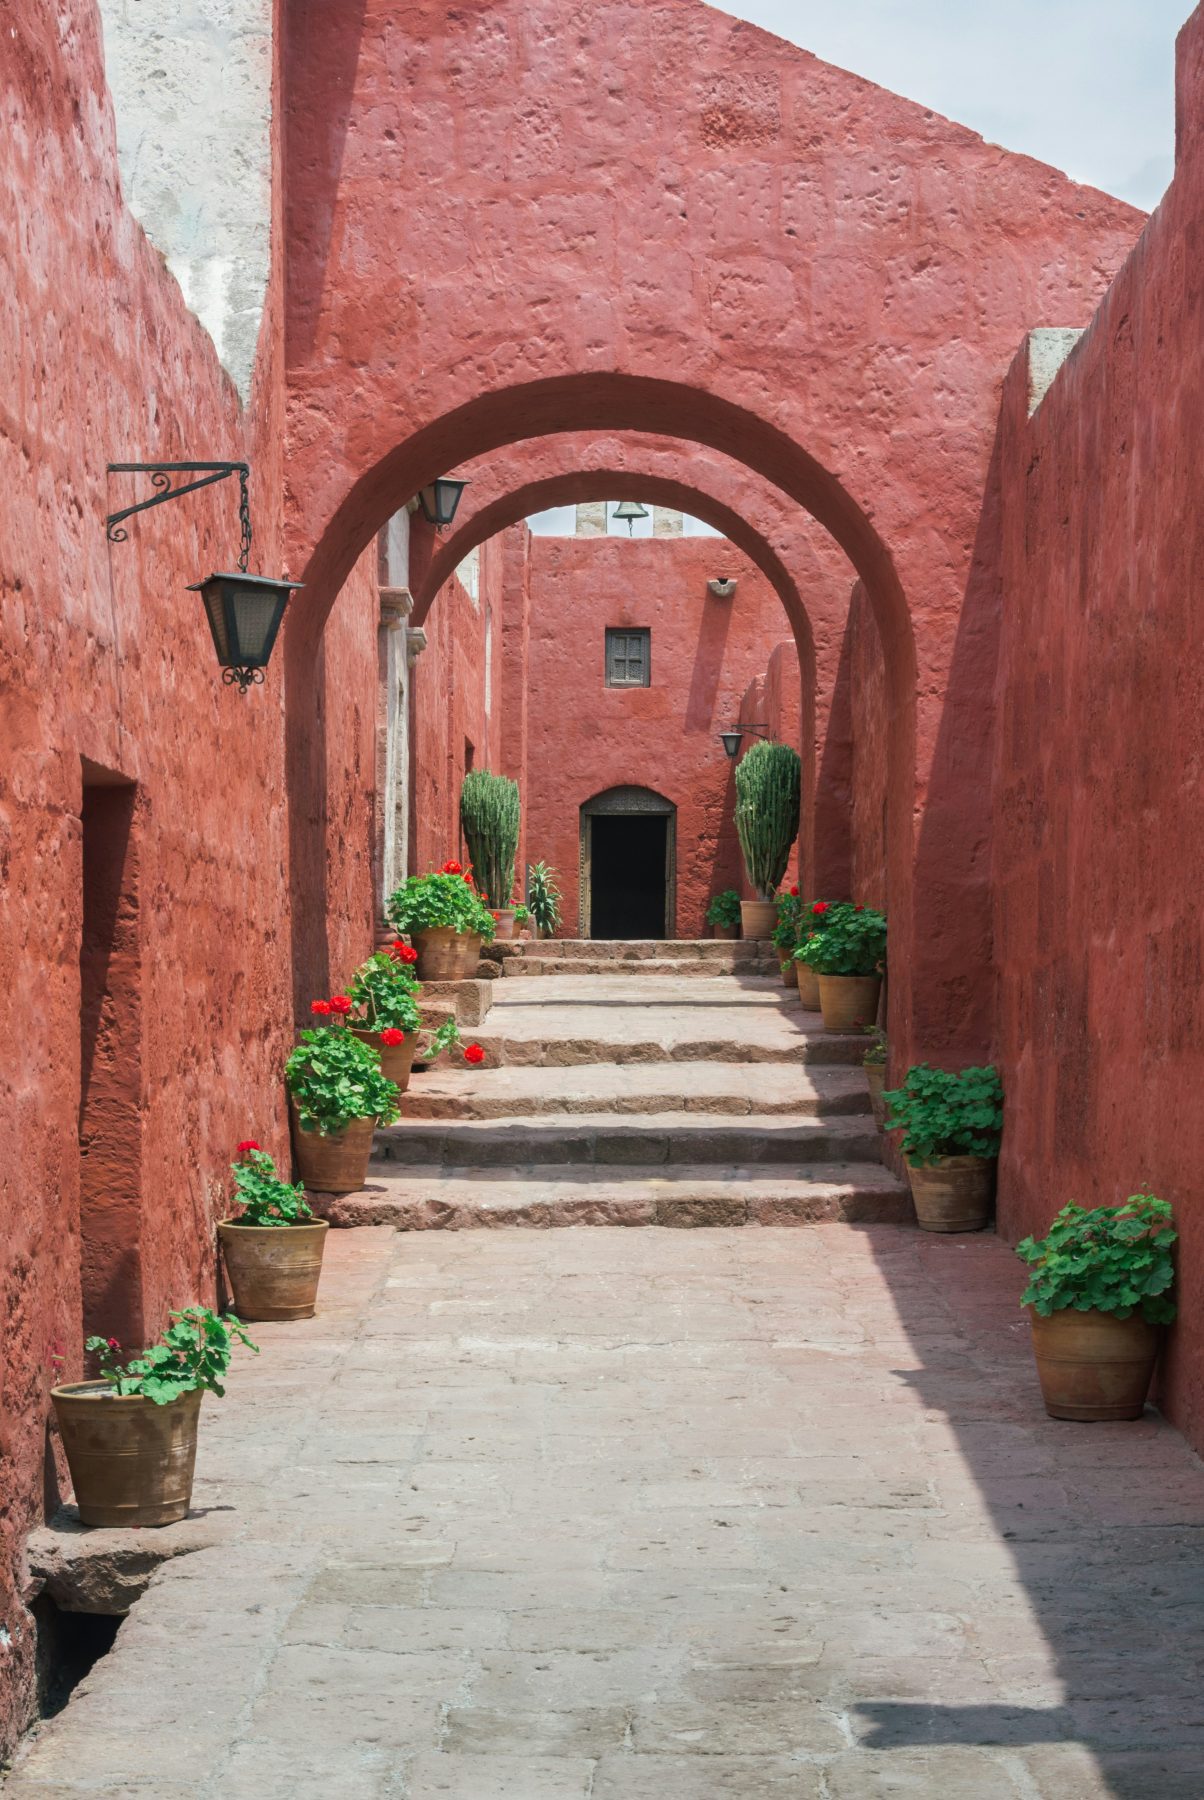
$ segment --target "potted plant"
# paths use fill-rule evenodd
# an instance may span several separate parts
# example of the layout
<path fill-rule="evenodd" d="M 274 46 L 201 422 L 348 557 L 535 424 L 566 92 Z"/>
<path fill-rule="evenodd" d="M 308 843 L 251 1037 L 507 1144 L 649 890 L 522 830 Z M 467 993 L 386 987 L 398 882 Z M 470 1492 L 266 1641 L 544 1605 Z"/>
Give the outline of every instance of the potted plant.
<path fill-rule="evenodd" d="M 805 1011 L 816 1012 L 820 1011 L 820 996 L 818 975 L 809 959 L 810 942 L 824 927 L 826 918 L 834 903 L 820 900 L 801 907 L 798 931 L 798 943 L 794 953 L 794 972 L 801 1003 Z"/>
<path fill-rule="evenodd" d="M 465 775 L 461 789 L 460 810 L 463 830 L 478 887 L 494 918 L 498 939 L 511 939 L 514 934 L 514 913 L 512 901 L 515 860 L 519 843 L 521 808 L 517 782 L 485 770 L 473 770 Z"/>
<path fill-rule="evenodd" d="M 521 939 L 528 939 L 530 935 L 530 928 L 531 913 L 529 908 L 522 904 L 517 904 L 514 908 L 514 923 L 516 935 Z"/>
<path fill-rule="evenodd" d="M 809 935 L 803 946 L 803 958 L 818 977 L 820 1006 L 826 1031 L 851 1032 L 877 1019 L 887 939 L 886 916 L 870 907 L 843 903 L 822 905 L 822 929 Z"/>
<path fill-rule="evenodd" d="M 398 1117 L 398 1089 L 382 1074 L 378 1052 L 347 1029 L 318 1028 L 303 1031 L 285 1067 L 297 1168 L 307 1189 L 336 1194 L 353 1192 L 364 1187 L 376 1124 L 392 1122 Z M 332 1001 L 314 1002 L 315 1009 L 333 1007 L 341 1026 L 351 1008 L 350 996 L 335 996 Z M 339 1002 L 347 1001 L 346 1013 Z"/>
<path fill-rule="evenodd" d="M 1170 1204 L 1149 1193 L 1137 1193 L 1118 1205 L 1087 1209 L 1069 1203 L 1057 1215 L 1045 1239 L 1025 1238 L 1016 1251 L 1030 1269 L 1030 1280 L 1020 1303 L 1030 1309 L 1035 1357 L 1046 1410 L 1050 1417 L 1083 1421 L 1136 1419 L 1143 1411 L 1158 1350 L 1159 1328 L 1174 1320 L 1172 1247 L 1177 1238 Z"/>
<path fill-rule="evenodd" d="M 873 1115 L 880 1131 L 885 1128 L 884 1086 L 888 1056 L 888 1042 L 886 1032 L 876 1024 L 863 1027 L 871 1040 L 863 1055 L 862 1066 L 865 1073 L 870 1096 Z"/>
<path fill-rule="evenodd" d="M 705 916 L 706 924 L 711 925 L 715 938 L 734 938 L 738 936 L 741 923 L 741 900 L 736 890 L 728 889 L 712 897 Z"/>
<path fill-rule="evenodd" d="M 777 915 L 772 937 L 778 956 L 784 985 L 792 989 L 796 986 L 794 954 L 797 948 L 803 906 L 797 885 L 793 885 L 787 893 L 779 896 L 777 903 Z"/>
<path fill-rule="evenodd" d="M 84 1350 L 99 1357 L 100 1378 L 53 1387 L 52 1400 L 82 1524 L 95 1526 L 137 1527 L 169 1524 L 185 1517 L 191 1500 L 200 1402 L 205 1391 L 221 1395 L 235 1340 L 256 1351 L 240 1320 L 229 1315 L 222 1319 L 206 1308 L 194 1306 L 170 1313 L 170 1323 L 158 1343 L 121 1363 L 121 1346 L 115 1338 L 90 1337 Z"/>
<path fill-rule="evenodd" d="M 1003 1094 L 997 1071 L 992 1067 L 970 1067 L 953 1074 L 924 1064 L 909 1068 L 902 1088 L 883 1093 L 888 1110 L 887 1129 L 904 1131 L 902 1146 L 919 1226 L 926 1231 L 944 1232 L 979 1230 L 987 1224 L 991 1207 L 995 1161 L 1001 1139 Z"/>
<path fill-rule="evenodd" d="M 758 899 L 741 903 L 744 938 L 769 938 L 776 922 L 775 895 L 783 877 L 799 827 L 801 764 L 796 752 L 784 744 L 765 740 L 755 743 L 739 763 L 735 772 L 736 800 L 735 821 L 746 870 Z"/>
<path fill-rule="evenodd" d="M 384 1078 L 395 1083 L 400 1094 L 407 1091 L 422 1025 L 418 1001 L 419 985 L 412 972 L 418 953 L 399 940 L 385 950 L 378 951 L 354 973 L 348 992 L 359 1012 L 349 1026 L 354 1035 L 377 1050 Z"/>
<path fill-rule="evenodd" d="M 527 879 L 527 897 L 535 937 L 552 937 L 559 928 L 561 894 L 555 879 L 555 873 L 543 860 L 529 865 Z"/>
<path fill-rule="evenodd" d="M 328 1227 L 326 1221 L 315 1218 L 305 1198 L 303 1186 L 286 1183 L 277 1172 L 272 1158 L 252 1139 L 238 1145 L 239 1161 L 232 1165 L 239 1215 L 219 1222 L 217 1232 L 238 1316 L 249 1321 L 277 1321 L 313 1317 Z"/>
<path fill-rule="evenodd" d="M 481 946 L 493 940 L 495 926 L 492 914 L 473 889 L 472 880 L 455 860 L 448 860 L 440 871 L 411 877 L 391 896 L 386 913 L 395 929 L 412 937 L 418 956 L 416 971 L 421 980 L 460 980 L 475 977 Z"/>

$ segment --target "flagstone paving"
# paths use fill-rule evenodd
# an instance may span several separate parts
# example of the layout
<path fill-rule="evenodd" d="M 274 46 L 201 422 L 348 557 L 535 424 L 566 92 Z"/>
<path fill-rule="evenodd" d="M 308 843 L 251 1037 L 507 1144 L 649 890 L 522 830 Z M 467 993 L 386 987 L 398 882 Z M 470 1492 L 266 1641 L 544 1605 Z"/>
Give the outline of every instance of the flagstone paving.
<path fill-rule="evenodd" d="M 256 1328 L 263 1354 L 240 1362 L 225 1402 L 205 1402 L 194 1520 L 145 1538 L 209 1544 L 165 1563 L 65 1712 L 39 1729 L 6 1784 L 8 1800 L 599 1800 L 851 1800 L 901 1795 L 947 1800 L 1080 1800 L 1109 1795 L 1185 1800 L 1203 1792 L 1204 1468 L 1153 1412 L 1132 1427 L 1056 1425 L 1040 1411 L 1011 1254 L 991 1236 L 933 1240 L 901 1225 L 823 1224 L 760 1230 L 395 1233 L 382 1227 L 332 1233 L 318 1319 Z"/>

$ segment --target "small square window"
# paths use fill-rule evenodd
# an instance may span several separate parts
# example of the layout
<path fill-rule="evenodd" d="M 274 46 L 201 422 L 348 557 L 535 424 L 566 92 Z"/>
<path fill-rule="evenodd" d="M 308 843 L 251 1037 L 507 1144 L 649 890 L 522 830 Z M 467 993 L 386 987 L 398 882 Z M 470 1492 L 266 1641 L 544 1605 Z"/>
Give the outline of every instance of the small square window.
<path fill-rule="evenodd" d="M 628 629 L 608 628 L 606 632 L 606 646 L 605 678 L 607 687 L 650 687 L 650 630 L 646 628 Z"/>

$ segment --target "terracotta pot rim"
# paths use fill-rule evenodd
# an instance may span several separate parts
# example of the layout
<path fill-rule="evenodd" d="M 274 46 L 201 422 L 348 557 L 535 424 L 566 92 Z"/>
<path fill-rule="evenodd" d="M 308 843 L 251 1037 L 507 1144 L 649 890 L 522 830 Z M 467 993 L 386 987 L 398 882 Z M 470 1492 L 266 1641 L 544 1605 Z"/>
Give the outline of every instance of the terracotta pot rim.
<path fill-rule="evenodd" d="M 201 1396 L 204 1390 L 198 1388 L 185 1391 L 172 1400 L 159 1405 L 144 1395 L 117 1395 L 101 1378 L 82 1382 L 65 1384 L 51 1387 L 51 1399 L 65 1398 L 86 1403 L 98 1402 L 103 1403 L 116 1402 L 122 1404 L 153 1407 L 159 1413 Z"/>
<path fill-rule="evenodd" d="M 982 1157 L 966 1154 L 935 1157 L 923 1162 L 916 1162 L 910 1156 L 905 1154 L 903 1159 L 907 1168 L 922 1174 L 933 1171 L 961 1168 L 988 1168 L 997 1162 L 997 1157 Z"/>
<path fill-rule="evenodd" d="M 1034 1303 L 1023 1304 L 1023 1309 L 1029 1316 L 1031 1323 L 1047 1324 L 1066 1313 L 1078 1319 L 1097 1318 L 1104 1319 L 1123 1327 L 1139 1325 L 1145 1329 L 1156 1332 L 1165 1329 L 1163 1324 L 1147 1320 L 1140 1312 L 1135 1311 L 1127 1318 L 1121 1318 L 1116 1314 L 1097 1307 L 1080 1309 L 1072 1305 L 1057 1308 L 1050 1314 L 1044 1315 L 1037 1312 Z"/>
<path fill-rule="evenodd" d="M 218 1221 L 218 1230 L 252 1233 L 270 1234 L 274 1237 L 281 1231 L 305 1231 L 312 1230 L 325 1231 L 329 1230 L 329 1221 L 319 1219 L 288 1221 L 280 1221 L 273 1225 L 249 1225 L 240 1220 L 227 1220 Z"/>
<path fill-rule="evenodd" d="M 298 1112 L 294 1121 L 299 1134 L 308 1138 L 317 1138 L 326 1141 L 343 1138 L 354 1126 L 371 1123 L 375 1130 L 379 1123 L 379 1115 L 359 1115 L 333 1131 L 311 1130 L 302 1126 Z M 294 1104 L 290 1095 L 290 1103 Z"/>

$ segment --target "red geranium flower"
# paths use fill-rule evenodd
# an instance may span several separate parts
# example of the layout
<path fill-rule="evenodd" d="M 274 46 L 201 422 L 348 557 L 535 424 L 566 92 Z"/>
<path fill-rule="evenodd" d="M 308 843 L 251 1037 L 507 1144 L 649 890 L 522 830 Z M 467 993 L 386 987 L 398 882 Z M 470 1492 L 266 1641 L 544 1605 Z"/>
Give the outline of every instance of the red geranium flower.
<path fill-rule="evenodd" d="M 404 963 L 413 963 L 417 961 L 417 952 L 410 946 L 398 939 L 390 947 L 390 953 L 398 960 Z"/>
<path fill-rule="evenodd" d="M 466 1062 L 474 1065 L 478 1065 L 484 1062 L 486 1054 L 483 1048 L 478 1044 L 473 1043 L 465 1047 L 463 1054 Z"/>
<path fill-rule="evenodd" d="M 107 1341 L 107 1346 L 110 1350 L 117 1351 L 121 1348 L 119 1341 L 115 1338 L 111 1337 Z"/>
<path fill-rule="evenodd" d="M 453 859 L 445 862 L 440 872 L 446 874 L 456 875 L 462 873 L 462 865 L 457 861 Z"/>
<path fill-rule="evenodd" d="M 238 1144 L 237 1151 L 240 1156 L 255 1151 L 260 1151 L 262 1147 L 256 1140 L 244 1140 Z"/>
<path fill-rule="evenodd" d="M 854 909 L 856 913 L 860 913 L 865 910 L 863 905 L 857 905 Z"/>
<path fill-rule="evenodd" d="M 311 1002 L 311 1013 L 321 1016 L 329 1016 L 333 1010 L 330 1001 L 320 999 Z"/>
<path fill-rule="evenodd" d="M 789 891 L 791 897 L 799 897 L 800 890 L 797 884 L 792 886 Z"/>
<path fill-rule="evenodd" d="M 348 996 L 339 994 L 331 997 L 329 1004 L 330 1010 L 339 1015 L 348 1015 L 353 1009 L 353 1002 Z"/>
<path fill-rule="evenodd" d="M 404 1032 L 396 1028 L 386 1028 L 380 1033 L 382 1046 L 391 1047 L 396 1047 L 404 1042 Z"/>
<path fill-rule="evenodd" d="M 823 901 L 814 903 L 812 910 L 813 914 L 822 916 L 829 908 L 829 903 Z"/>

